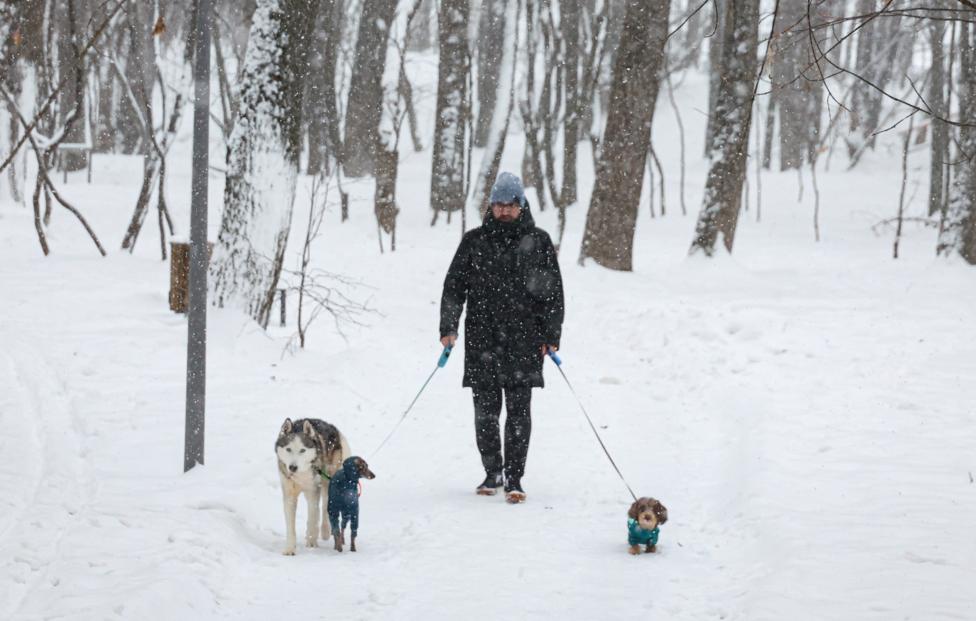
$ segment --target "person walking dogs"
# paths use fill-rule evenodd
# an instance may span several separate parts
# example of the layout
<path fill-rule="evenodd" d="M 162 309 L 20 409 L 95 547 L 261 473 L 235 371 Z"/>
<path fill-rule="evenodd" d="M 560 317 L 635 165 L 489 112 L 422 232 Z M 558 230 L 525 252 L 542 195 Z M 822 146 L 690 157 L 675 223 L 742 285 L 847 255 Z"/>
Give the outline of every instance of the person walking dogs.
<path fill-rule="evenodd" d="M 495 495 L 503 485 L 507 501 L 514 504 L 526 500 L 521 481 L 524 474 L 531 428 L 531 389 L 544 386 L 542 371 L 545 354 L 559 348 L 564 311 L 563 286 L 555 249 L 548 234 L 535 226 L 520 179 L 511 173 L 503 172 L 497 178 L 490 194 L 490 204 L 483 225 L 464 234 L 445 278 L 440 311 L 440 343 L 446 347 L 455 345 L 462 308 L 467 305 L 463 386 L 473 388 L 476 440 L 487 478 L 475 490 L 480 495 Z M 507 412 L 503 457 L 499 423 L 503 394 Z"/>

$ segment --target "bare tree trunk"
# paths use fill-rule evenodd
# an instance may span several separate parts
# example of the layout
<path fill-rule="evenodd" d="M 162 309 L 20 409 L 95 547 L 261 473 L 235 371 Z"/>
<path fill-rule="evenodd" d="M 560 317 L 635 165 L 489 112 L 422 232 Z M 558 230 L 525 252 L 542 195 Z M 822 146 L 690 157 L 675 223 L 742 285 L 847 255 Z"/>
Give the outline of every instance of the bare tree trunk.
<path fill-rule="evenodd" d="M 357 177 L 372 174 L 375 147 L 377 143 L 377 129 L 381 114 L 382 86 L 381 82 L 386 58 L 386 43 L 398 0 L 367 0 L 363 5 L 346 109 L 343 158 L 343 173 L 350 177 Z"/>
<path fill-rule="evenodd" d="M 664 59 L 664 47 L 667 37 L 670 0 L 627 0 L 624 26 L 614 64 L 607 122 L 581 249 L 580 262 L 591 257 L 599 264 L 610 269 L 632 271 L 633 241 L 646 161 L 650 145 L 651 127 Z"/>
<path fill-rule="evenodd" d="M 727 251 L 731 252 L 741 203 L 743 182 L 745 178 L 749 136 L 756 79 L 756 57 L 759 11 L 759 0 L 729 0 L 726 7 L 726 29 L 722 43 L 721 83 L 718 89 L 712 139 L 708 147 L 708 156 L 711 162 L 705 188 L 703 202 L 690 252 L 694 254 L 700 252 L 712 257 L 719 235 Z"/>
<path fill-rule="evenodd" d="M 960 56 L 960 75 L 959 104 L 960 121 L 968 125 L 960 127 L 959 152 L 949 196 L 949 202 L 944 226 L 940 233 L 937 248 L 938 254 L 944 256 L 960 255 L 968 264 L 976 265 L 976 35 L 972 24 L 961 22 L 958 48 Z"/>
<path fill-rule="evenodd" d="M 778 113 L 780 170 L 801 169 L 811 144 L 811 136 L 815 142 L 820 126 L 819 103 L 823 86 L 816 65 L 811 66 L 815 59 L 815 51 L 812 47 L 811 34 L 818 40 L 823 39 L 822 30 L 815 30 L 811 33 L 807 23 L 808 0 L 780 0 L 777 29 L 771 42 L 770 60 L 773 89 L 771 98 L 776 104 L 771 109 Z M 811 19 L 815 29 L 819 20 Z"/>
<path fill-rule="evenodd" d="M 897 73 L 897 64 L 903 59 L 907 46 L 909 53 L 912 42 L 910 34 L 902 31 L 900 15 L 896 14 L 873 20 L 858 32 L 857 56 L 855 73 L 878 87 L 872 87 L 860 81 L 855 82 L 852 95 L 850 133 L 846 139 L 849 153 L 853 155 L 866 147 L 873 148 L 875 141 L 874 134 L 879 128 L 883 106 L 887 98 L 876 89 L 884 89 Z M 891 0 L 859 0 L 858 11 L 864 15 L 888 6 Z"/>
<path fill-rule="evenodd" d="M 503 10 L 501 17 L 503 37 L 496 45 L 499 55 L 496 60 L 501 69 L 495 87 L 495 100 L 491 106 L 495 113 L 488 131 L 483 161 L 470 199 L 474 206 L 483 212 L 487 207 L 493 183 L 498 173 L 506 136 L 514 102 L 515 59 L 517 55 L 517 27 L 520 2 L 516 0 L 499 0 Z"/>
<path fill-rule="evenodd" d="M 505 35 L 504 27 L 506 0 L 483 0 L 480 13 L 477 43 L 477 92 L 478 110 L 473 143 L 478 147 L 486 147 L 492 127 L 492 120 L 495 113 L 496 94 L 502 69 L 501 60 L 502 51 L 500 47 Z"/>
<path fill-rule="evenodd" d="M 58 47 L 60 70 L 73 72 L 72 87 L 62 90 L 61 108 L 66 118 L 76 110 L 84 114 L 85 76 L 82 64 L 75 62 L 79 55 L 82 42 L 79 31 L 86 20 L 82 16 L 75 0 L 65 0 L 64 11 L 58 15 L 59 26 L 62 31 Z M 82 151 L 66 151 L 61 153 L 60 165 L 63 170 L 70 171 L 83 170 L 87 165 L 87 154 Z M 71 143 L 82 143 L 85 139 L 85 124 L 88 120 L 79 118 L 70 124 L 65 141 Z"/>
<path fill-rule="evenodd" d="M 398 173 L 398 149 L 400 134 L 404 118 L 407 114 L 407 93 L 402 85 L 408 84 L 405 78 L 404 64 L 411 31 L 411 23 L 420 7 L 421 0 L 399 0 L 395 19 L 391 26 L 386 48 L 385 70 L 382 79 L 383 99 L 377 134 L 375 177 L 374 211 L 379 230 L 390 235 L 391 251 L 396 249 L 396 223 L 399 210 L 396 201 L 396 189 Z M 382 234 L 380 234 L 380 247 L 382 253 Z"/>
<path fill-rule="evenodd" d="M 579 48 L 580 0 L 562 0 L 560 7 L 561 28 L 564 45 L 564 68 L 565 108 L 562 186 L 560 193 L 560 205 L 566 206 L 577 202 L 577 148 L 580 136 L 579 127 L 580 118 L 578 101 L 579 91 L 578 73 L 579 69 Z"/>
<path fill-rule="evenodd" d="M 302 86 L 306 68 L 311 26 L 314 22 L 318 0 L 259 0 L 253 21 L 240 84 L 240 105 L 229 148 L 223 214 L 211 269 L 213 300 L 219 307 L 238 299 L 261 327 L 266 327 L 279 277 L 291 222 L 301 143 Z"/>
<path fill-rule="evenodd" d="M 708 116 L 706 124 L 705 145 L 705 153 L 708 154 L 709 148 L 713 141 L 714 128 L 716 117 L 716 106 L 722 79 L 722 66 L 723 42 L 725 38 L 727 5 L 731 0 L 713 0 L 713 22 L 711 26 L 712 35 L 709 39 L 708 48 L 709 72 L 709 87 Z"/>
<path fill-rule="evenodd" d="M 430 199 L 432 209 L 436 212 L 451 212 L 463 209 L 465 204 L 465 122 L 467 114 L 467 80 L 469 68 L 467 45 L 467 35 L 469 8 L 467 0 L 441 0 L 439 14 L 439 71 L 434 135 Z"/>
<path fill-rule="evenodd" d="M 929 24 L 930 44 L 932 55 L 929 77 L 929 89 L 928 102 L 937 116 L 945 117 L 947 110 L 945 95 L 946 76 L 944 38 L 947 30 L 945 21 L 934 20 Z M 941 211 L 943 203 L 944 172 L 949 141 L 949 127 L 937 118 L 931 117 L 931 136 L 930 181 L 928 214 L 932 216 Z"/>
<path fill-rule="evenodd" d="M 134 211 L 122 243 L 122 248 L 132 251 L 148 210 L 153 183 L 158 169 L 158 156 L 152 147 L 154 139 L 153 98 L 153 87 L 156 68 L 156 61 L 151 32 L 153 23 L 151 4 L 142 0 L 131 0 L 129 9 L 126 16 L 127 20 L 126 28 L 130 39 L 127 61 L 132 68 L 128 78 L 120 71 L 120 80 L 128 80 L 128 96 L 133 100 L 145 150 L 143 157 L 143 182 Z"/>
<path fill-rule="evenodd" d="M 0 0 L 0 83 L 16 100 L 22 92 L 22 72 L 20 66 L 18 49 L 23 38 L 21 20 L 24 3 L 13 0 Z M 16 142 L 19 136 L 19 125 L 15 111 L 9 104 L 6 106 L 9 116 L 7 143 L 0 145 L 0 152 L 8 152 Z M 8 169 L 9 193 L 14 202 L 20 202 L 23 198 L 16 167 L 16 161 L 12 161 Z"/>
<path fill-rule="evenodd" d="M 309 151 L 307 167 L 308 175 L 327 171 L 330 158 L 337 158 L 339 143 L 335 80 L 342 15 L 343 0 L 320 0 L 320 9 L 313 36 L 314 43 L 310 55 L 310 65 L 305 94 L 305 117 L 307 124 Z"/>

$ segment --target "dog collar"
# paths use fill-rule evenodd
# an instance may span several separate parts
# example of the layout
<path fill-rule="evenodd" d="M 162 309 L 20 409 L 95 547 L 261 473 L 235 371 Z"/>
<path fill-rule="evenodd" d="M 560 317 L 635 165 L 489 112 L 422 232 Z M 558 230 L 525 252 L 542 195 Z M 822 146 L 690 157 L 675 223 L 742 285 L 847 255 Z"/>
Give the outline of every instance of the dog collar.
<path fill-rule="evenodd" d="M 326 474 L 325 470 L 321 469 L 320 469 L 316 471 L 318 472 L 318 473 L 323 479 L 327 480 L 331 480 L 333 478 L 327 474 Z"/>

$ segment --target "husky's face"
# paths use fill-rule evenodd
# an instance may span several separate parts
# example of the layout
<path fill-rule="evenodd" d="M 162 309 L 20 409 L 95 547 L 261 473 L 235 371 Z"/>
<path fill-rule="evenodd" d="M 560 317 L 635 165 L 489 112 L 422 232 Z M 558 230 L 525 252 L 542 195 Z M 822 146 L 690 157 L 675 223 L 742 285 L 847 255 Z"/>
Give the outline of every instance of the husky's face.
<path fill-rule="evenodd" d="M 289 476 L 310 473 L 313 469 L 318 456 L 319 439 L 311 424 L 306 421 L 302 429 L 294 429 L 291 419 L 286 419 L 281 429 L 276 445 L 276 455 Z"/>

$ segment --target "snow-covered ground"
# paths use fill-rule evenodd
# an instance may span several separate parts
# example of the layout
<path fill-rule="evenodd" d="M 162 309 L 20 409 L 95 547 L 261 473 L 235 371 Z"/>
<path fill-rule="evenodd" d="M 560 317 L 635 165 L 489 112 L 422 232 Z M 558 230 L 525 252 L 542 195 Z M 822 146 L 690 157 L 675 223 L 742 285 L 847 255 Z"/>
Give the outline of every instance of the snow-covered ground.
<path fill-rule="evenodd" d="M 468 391 L 460 389 L 460 352 L 436 377 L 396 436 L 373 460 L 370 453 L 394 424 L 436 362 L 439 288 L 460 234 L 459 225 L 429 227 L 429 153 L 403 152 L 397 252 L 379 254 L 369 181 L 352 183 L 351 221 L 341 225 L 335 208 L 315 249 L 316 266 L 362 282 L 352 294 L 377 311 L 339 337 L 325 316 L 313 328 L 305 352 L 284 352 L 295 325 L 262 332 L 235 310 L 210 310 L 206 466 L 182 474 L 186 324 L 167 308 L 168 265 L 159 261 L 155 223 L 148 223 L 134 255 L 116 251 L 138 190 L 140 163 L 136 158 L 96 157 L 94 185 L 74 176 L 64 190 L 90 218 L 111 253 L 100 259 L 68 212 L 54 212 L 50 257 L 41 257 L 27 207 L 0 203 L 0 619 L 413 618 L 734 619 L 976 619 L 976 537 L 976 270 L 934 258 L 934 232 L 909 226 L 898 261 L 891 260 L 891 231 L 875 236 L 870 226 L 896 212 L 900 174 L 896 135 L 850 174 L 839 159 L 820 175 L 822 242 L 813 242 L 810 174 L 800 203 L 796 174 L 763 174 L 761 222 L 757 223 L 755 174 L 732 258 L 686 259 L 704 178 L 698 113 L 689 112 L 688 216 L 677 207 L 678 145 L 670 109 L 662 97 L 654 135 L 668 175 L 668 217 L 652 220 L 643 199 L 633 274 L 576 265 L 587 202 L 571 208 L 561 259 L 567 297 L 563 366 L 635 491 L 660 498 L 670 510 L 657 555 L 626 554 L 627 493 L 603 456 L 566 386 L 552 367 L 534 401 L 534 428 L 522 507 L 472 494 L 481 477 Z M 318 416 L 338 425 L 379 476 L 364 486 L 359 552 L 336 554 L 328 546 L 283 557 L 284 525 L 272 442 L 284 417 Z M 174 159 L 170 197 L 181 233 L 187 231 L 188 136 Z M 912 215 L 924 210 L 926 155 L 922 150 L 912 157 Z M 308 203 L 302 185 L 289 255 L 294 267 Z M 702 85 L 693 81 L 677 94 L 685 110 L 701 107 Z M 517 170 L 523 144 L 514 127 L 502 167 Z M 211 230 L 217 229 L 222 179 L 213 174 Z M 583 199 L 593 182 L 588 149 L 580 156 Z M 535 214 L 542 227 L 556 231 L 555 213 Z"/>

